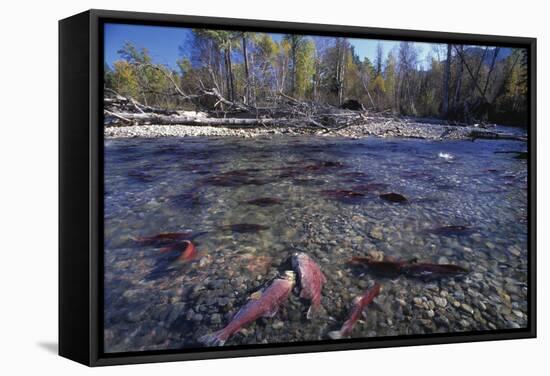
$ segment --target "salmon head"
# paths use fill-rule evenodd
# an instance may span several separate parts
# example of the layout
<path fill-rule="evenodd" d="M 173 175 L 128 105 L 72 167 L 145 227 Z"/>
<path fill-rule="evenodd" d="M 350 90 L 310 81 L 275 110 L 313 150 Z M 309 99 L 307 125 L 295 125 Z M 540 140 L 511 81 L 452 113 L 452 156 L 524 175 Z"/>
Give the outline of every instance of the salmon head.
<path fill-rule="evenodd" d="M 305 253 L 301 252 L 294 252 L 292 255 L 292 266 L 296 271 L 300 264 L 301 263 L 302 263 L 308 259 L 309 258 Z"/>

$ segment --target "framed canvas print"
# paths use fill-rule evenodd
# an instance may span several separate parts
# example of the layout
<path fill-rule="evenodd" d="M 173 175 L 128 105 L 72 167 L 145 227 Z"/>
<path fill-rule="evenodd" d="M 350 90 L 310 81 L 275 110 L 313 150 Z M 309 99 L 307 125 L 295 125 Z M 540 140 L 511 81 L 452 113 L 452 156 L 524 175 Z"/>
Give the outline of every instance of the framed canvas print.
<path fill-rule="evenodd" d="M 535 222 L 536 40 L 527 38 L 92 10 L 60 21 L 59 45 L 60 57 L 60 198 L 59 353 L 88 366 L 523 338 L 535 337 Z"/>

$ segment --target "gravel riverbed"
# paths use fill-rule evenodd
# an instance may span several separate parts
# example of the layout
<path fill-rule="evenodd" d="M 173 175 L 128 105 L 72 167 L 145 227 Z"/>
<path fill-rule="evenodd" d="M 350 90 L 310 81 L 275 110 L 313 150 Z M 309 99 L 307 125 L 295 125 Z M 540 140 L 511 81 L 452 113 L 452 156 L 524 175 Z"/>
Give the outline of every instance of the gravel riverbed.
<path fill-rule="evenodd" d="M 432 140 L 470 139 L 471 132 L 481 130 L 476 126 L 458 126 L 418 122 L 413 120 L 404 120 L 397 122 L 383 118 L 365 122 L 365 123 L 327 132 L 318 129 L 289 127 L 267 128 L 238 128 L 203 126 L 177 125 L 151 125 L 129 126 L 106 126 L 104 133 L 106 138 L 121 138 L 144 137 L 150 138 L 165 137 L 183 137 L 194 136 L 198 137 L 211 136 L 217 137 L 221 136 L 240 137 L 247 138 L 270 135 L 315 135 L 333 137 L 345 137 L 360 138 L 369 136 L 418 138 Z"/>

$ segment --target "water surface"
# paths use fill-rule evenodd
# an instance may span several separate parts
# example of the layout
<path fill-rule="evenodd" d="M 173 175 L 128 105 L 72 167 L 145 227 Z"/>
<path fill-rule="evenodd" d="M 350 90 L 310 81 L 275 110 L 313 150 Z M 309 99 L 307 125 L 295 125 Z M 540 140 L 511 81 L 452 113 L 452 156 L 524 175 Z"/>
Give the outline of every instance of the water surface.
<path fill-rule="evenodd" d="M 300 249 L 316 259 L 329 280 L 323 291 L 323 313 L 312 322 L 305 319 L 308 304 L 293 295 L 274 318 L 258 320 L 227 342 L 231 345 L 327 339 L 327 332 L 338 328 L 347 316 L 352 299 L 375 280 L 383 283 L 383 292 L 351 336 L 364 337 L 513 328 L 526 326 L 527 204 L 527 162 L 496 151 L 524 151 L 525 143 L 511 141 L 431 141 L 408 139 L 354 139 L 302 136 L 246 139 L 214 138 L 110 139 L 105 141 L 105 351 L 110 352 L 197 347 L 198 336 L 222 327 L 249 296 L 286 267 L 289 254 Z M 465 278 L 430 281 L 376 276 L 345 266 L 346 259 L 376 250 L 399 258 L 458 264 L 472 271 Z M 179 264 L 159 264 L 159 247 L 136 244 L 136 237 L 187 230 L 206 233 L 193 240 L 201 256 L 191 263 Z M 457 234 L 434 234 L 432 230 L 448 225 L 468 227 L 469 231 Z M 380 193 L 396 192 L 408 198 L 406 203 L 392 203 L 379 198 Z M 362 193 L 345 198 L 337 195 L 344 190 Z M 241 224 L 261 225 L 266 228 L 243 227 L 229 227 Z"/>

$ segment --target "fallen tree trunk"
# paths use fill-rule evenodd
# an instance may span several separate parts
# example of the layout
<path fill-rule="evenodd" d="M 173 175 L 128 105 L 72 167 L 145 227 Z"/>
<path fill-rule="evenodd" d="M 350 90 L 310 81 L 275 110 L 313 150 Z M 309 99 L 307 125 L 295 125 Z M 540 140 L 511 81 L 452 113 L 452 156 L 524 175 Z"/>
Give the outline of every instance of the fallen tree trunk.
<path fill-rule="evenodd" d="M 199 125 L 222 126 L 247 126 L 254 127 L 264 125 L 275 125 L 285 121 L 287 119 L 275 119 L 223 118 L 195 117 L 191 116 L 173 115 L 165 115 L 153 113 L 113 113 L 106 110 L 104 115 L 116 117 L 126 123 L 130 123 L 137 125 L 153 124 L 158 125 Z"/>
<path fill-rule="evenodd" d="M 494 139 L 505 140 L 511 140 L 527 142 L 527 138 L 522 136 L 518 136 L 511 134 L 505 133 L 501 133 L 486 131 L 473 130 L 469 133 L 469 137 L 473 140 L 478 139 L 489 139 L 496 140 Z"/>
<path fill-rule="evenodd" d="M 207 126 L 214 126 L 232 128 L 232 127 L 241 128 L 253 128 L 263 126 L 277 126 L 315 127 L 317 128 L 328 129 L 311 118 L 300 119 L 278 118 L 274 119 L 270 118 L 265 119 L 259 118 L 220 118 L 200 117 L 176 115 L 166 115 L 150 113 L 116 113 L 106 110 L 104 112 L 105 116 L 111 116 L 122 121 L 123 125 L 184 125 Z"/>
<path fill-rule="evenodd" d="M 259 116 L 258 109 L 238 103 L 226 100 L 216 89 L 208 90 L 202 90 L 203 94 L 215 97 L 218 103 L 222 103 L 234 110 L 234 112 L 223 112 L 224 117 L 191 116 L 180 112 L 143 105 L 132 98 L 125 97 L 110 89 L 105 90 L 110 95 L 104 98 L 105 125 L 201 125 L 231 127 L 285 126 L 318 128 L 328 132 L 335 129 L 342 129 L 363 119 L 361 114 L 351 111 L 343 111 L 327 105 L 299 101 L 282 93 L 278 95 L 286 100 L 291 104 L 266 110 L 264 116 Z"/>

